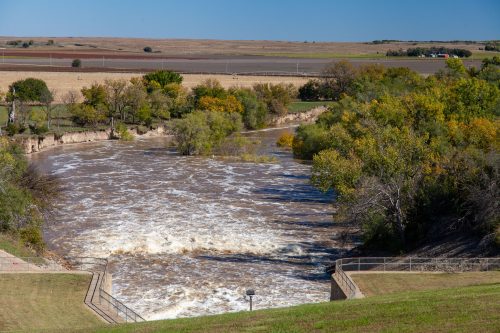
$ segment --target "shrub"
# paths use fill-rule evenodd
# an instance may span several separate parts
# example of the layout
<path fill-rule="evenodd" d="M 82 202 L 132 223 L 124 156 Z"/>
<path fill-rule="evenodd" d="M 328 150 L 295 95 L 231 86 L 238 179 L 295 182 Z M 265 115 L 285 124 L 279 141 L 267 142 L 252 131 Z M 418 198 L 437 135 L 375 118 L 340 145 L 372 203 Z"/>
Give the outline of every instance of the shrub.
<path fill-rule="evenodd" d="M 35 225 L 30 225 L 19 230 L 21 240 L 25 245 L 32 248 L 37 252 L 43 252 L 45 245 L 43 239 L 42 232 L 40 227 Z"/>
<path fill-rule="evenodd" d="M 266 106 L 263 102 L 258 100 L 256 94 L 252 90 L 248 89 L 233 89 L 229 92 L 236 97 L 243 107 L 243 120 L 244 124 L 247 129 L 257 129 L 262 128 L 266 125 L 267 115 L 268 111 Z"/>
<path fill-rule="evenodd" d="M 151 47 L 148 46 L 143 48 L 144 52 L 149 53 L 151 53 L 153 51 Z"/>
<path fill-rule="evenodd" d="M 298 91 L 299 94 L 299 98 L 303 101 L 315 101 L 319 100 L 322 96 L 321 94 L 322 90 L 322 86 L 319 80 L 309 80 L 307 83 L 300 87 Z"/>
<path fill-rule="evenodd" d="M 9 123 L 5 129 L 8 135 L 11 136 L 15 135 L 16 134 L 24 132 L 25 128 L 20 125 L 21 124 L 15 123 Z"/>
<path fill-rule="evenodd" d="M 124 141 L 132 141 L 134 137 L 133 136 L 128 130 L 127 126 L 126 125 L 122 123 L 118 123 L 116 127 L 116 132 L 119 138 Z"/>
<path fill-rule="evenodd" d="M 34 124 L 36 125 L 29 125 L 30 132 L 33 134 L 38 135 L 42 135 L 48 132 L 49 131 L 48 128 L 45 124 L 41 125 L 40 125 Z"/>
<path fill-rule="evenodd" d="M 291 148 L 292 148 L 294 136 L 292 133 L 288 132 L 286 132 L 280 136 L 276 143 L 278 147 Z"/>
<path fill-rule="evenodd" d="M 71 64 L 73 68 L 80 68 L 82 64 L 81 60 L 79 59 L 75 59 L 71 62 L 73 63 Z"/>

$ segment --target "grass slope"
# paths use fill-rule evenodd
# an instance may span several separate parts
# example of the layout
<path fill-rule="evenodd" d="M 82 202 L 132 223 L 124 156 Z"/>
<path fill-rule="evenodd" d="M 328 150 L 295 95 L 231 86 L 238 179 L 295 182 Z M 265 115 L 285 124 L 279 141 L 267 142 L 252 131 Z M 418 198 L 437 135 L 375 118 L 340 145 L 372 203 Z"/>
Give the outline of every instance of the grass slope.
<path fill-rule="evenodd" d="M 408 291 L 415 291 L 439 289 L 446 288 L 463 287 L 473 285 L 495 283 L 500 284 L 500 271 L 492 271 L 490 272 L 475 272 L 453 273 L 395 273 L 373 274 L 353 274 L 351 275 L 365 296 L 383 295 L 389 293 Z"/>
<path fill-rule="evenodd" d="M 84 305 L 84 299 L 92 275 L 72 274 L 34 274 L 30 273 L 22 274 L 8 274 L 0 274 L 0 331 L 10 331 L 19 330 L 31 332 L 43 330 L 52 331 L 59 329 L 65 331 L 76 328 L 85 328 L 94 327 L 102 323 L 94 313 Z"/>
<path fill-rule="evenodd" d="M 500 331 L 500 284 L 491 284 L 433 291 L 399 293 L 356 300 L 305 305 L 287 308 L 235 313 L 214 316 L 150 322 L 137 324 L 127 324 L 96 329 L 92 332 L 204 332 L 208 333 L 223 332 L 266 332 L 283 333 L 306 332 L 310 333 L 319 332 L 494 332 Z"/>

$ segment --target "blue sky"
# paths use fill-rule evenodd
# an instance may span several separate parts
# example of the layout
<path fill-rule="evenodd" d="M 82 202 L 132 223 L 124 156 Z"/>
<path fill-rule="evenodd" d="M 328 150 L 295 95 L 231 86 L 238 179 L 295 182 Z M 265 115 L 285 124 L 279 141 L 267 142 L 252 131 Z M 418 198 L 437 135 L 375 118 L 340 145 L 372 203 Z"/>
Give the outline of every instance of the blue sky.
<path fill-rule="evenodd" d="M 369 41 L 377 39 L 424 40 L 475 40 L 500 39 L 500 0 L 356 0 L 183 0 L 14 0 L 0 0 L 0 36 L 101 36 L 124 37 L 238 39 L 257 39 L 303 41 Z"/>

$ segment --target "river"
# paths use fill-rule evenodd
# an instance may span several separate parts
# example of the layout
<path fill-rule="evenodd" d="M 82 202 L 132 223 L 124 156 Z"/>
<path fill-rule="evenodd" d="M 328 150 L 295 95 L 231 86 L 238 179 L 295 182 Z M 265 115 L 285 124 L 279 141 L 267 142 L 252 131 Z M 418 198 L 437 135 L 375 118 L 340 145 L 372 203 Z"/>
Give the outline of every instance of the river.
<path fill-rule="evenodd" d="M 260 151 L 277 158 L 277 163 L 262 164 L 234 162 L 213 158 L 179 156 L 168 144 L 168 138 L 141 139 L 131 142 L 109 141 L 59 147 L 33 155 L 31 159 L 45 171 L 60 176 L 66 190 L 44 232 L 49 249 L 63 256 L 85 256 L 109 258 L 113 277 L 113 295 L 149 320 L 194 316 L 249 309 L 244 295 L 247 288 L 255 289 L 254 305 L 256 309 L 294 305 L 328 300 L 330 284 L 326 269 L 341 252 L 338 237 L 339 228 L 331 222 L 331 194 L 321 193 L 309 185 L 310 167 L 293 159 L 291 153 L 277 148 L 274 143 L 283 130 L 269 130 L 245 134 L 261 141 Z"/>

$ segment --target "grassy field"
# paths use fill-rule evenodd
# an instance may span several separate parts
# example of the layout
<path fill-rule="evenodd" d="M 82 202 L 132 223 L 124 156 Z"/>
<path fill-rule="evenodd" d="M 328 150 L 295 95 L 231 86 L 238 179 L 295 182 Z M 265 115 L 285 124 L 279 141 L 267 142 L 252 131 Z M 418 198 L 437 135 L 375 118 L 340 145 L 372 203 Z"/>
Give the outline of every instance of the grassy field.
<path fill-rule="evenodd" d="M 412 274 L 398 273 L 370 274 L 353 274 L 351 275 L 365 296 L 371 296 L 406 291 L 418 291 L 467 286 L 493 283 L 500 284 L 500 271 L 493 271 L 491 272 L 475 272 L 453 273 L 416 273 Z"/>
<path fill-rule="evenodd" d="M 30 251 L 26 248 L 17 240 L 13 237 L 9 236 L 8 234 L 0 233 L 0 249 L 2 250 L 18 257 L 26 257 L 35 256 L 34 252 Z"/>
<path fill-rule="evenodd" d="M 0 106 L 0 126 L 2 126 L 6 123 L 8 119 L 8 115 L 7 108 L 3 106 Z"/>
<path fill-rule="evenodd" d="M 386 58 L 385 53 L 381 53 L 353 54 L 326 53 L 282 53 L 279 52 L 275 53 L 260 53 L 254 54 L 260 56 L 276 57 L 299 58 L 324 59 L 338 59 L 336 58 L 343 59 L 377 59 Z"/>
<path fill-rule="evenodd" d="M 116 52 L 137 54 L 144 55 L 143 48 L 149 46 L 162 55 L 190 56 L 223 55 L 239 55 L 288 53 L 315 54 L 340 54 L 344 55 L 359 54 L 384 54 L 388 50 L 406 49 L 410 47 L 423 47 L 442 46 L 468 49 L 472 51 L 479 51 L 479 48 L 484 47 L 484 43 L 477 43 L 457 42 L 453 43 L 427 42 L 414 42 L 404 41 L 379 44 L 367 42 L 331 42 L 299 41 L 293 42 L 289 41 L 237 40 L 225 40 L 165 39 L 117 38 L 73 37 L 50 37 L 54 42 L 54 46 L 40 45 L 46 43 L 49 37 L 25 37 L 21 38 L 11 37 L 0 37 L 0 44 L 4 44 L 9 40 L 17 39 L 28 40 L 33 39 L 37 45 L 28 49 L 16 48 L 14 50 L 21 50 L 27 53 L 38 52 L 42 50 L 49 50 L 53 52 L 68 52 L 72 51 L 110 53 Z M 148 54 L 152 56 L 159 54 Z"/>
<path fill-rule="evenodd" d="M 309 102 L 300 101 L 296 101 L 296 102 L 291 103 L 289 107 L 288 106 L 289 113 L 296 113 L 308 111 L 316 107 L 321 106 L 327 106 L 333 104 L 333 102 L 329 101 Z"/>
<path fill-rule="evenodd" d="M 0 71 L 0 91 L 6 92 L 10 84 L 21 79 L 25 79 L 30 77 L 44 80 L 47 84 L 48 88 L 55 91 L 55 103 L 61 103 L 63 95 L 70 91 L 80 92 L 83 87 L 88 87 L 94 83 L 103 83 L 105 79 L 120 79 L 129 80 L 133 77 L 140 77 L 142 74 L 132 73 L 83 73 L 61 72 L 52 72 Z M 190 89 L 198 85 L 209 78 L 218 80 L 225 88 L 236 86 L 247 87 L 251 87 L 257 83 L 271 83 L 275 84 L 282 83 L 291 83 L 298 87 L 306 83 L 309 78 L 305 77 L 255 76 L 216 75 L 194 74 L 183 74 L 183 86 Z"/>
<path fill-rule="evenodd" d="M 208 333 L 229 332 L 273 332 L 277 333 L 310 332 L 474 332 L 498 332 L 500 328 L 500 283 L 491 283 L 498 280 L 499 271 L 475 274 L 416 274 L 410 276 L 418 276 L 414 283 L 423 286 L 427 284 L 438 287 L 472 283 L 489 283 L 478 285 L 436 290 L 396 292 L 356 300 L 331 302 L 249 312 L 230 313 L 221 315 L 110 326 L 102 323 L 82 302 L 91 276 L 68 274 L 0 274 L 0 331 L 9 330 L 32 332 L 200 332 Z M 401 281 L 409 278 L 409 274 L 365 274 L 366 278 L 376 281 L 385 288 L 392 283 L 403 286 L 407 283 Z M 443 279 L 438 282 L 434 281 L 436 275 Z"/>
<path fill-rule="evenodd" d="M 0 274 L 0 331 L 9 331 L 18 330 L 32 332 L 42 330 L 52 331 L 57 330 L 66 331 L 77 328 L 90 328 L 102 323 L 92 311 L 84 305 L 84 299 L 91 277 L 90 275 L 63 274 Z"/>
<path fill-rule="evenodd" d="M 500 284 L 492 284 L 434 291 L 408 292 L 368 298 L 358 300 L 313 304 L 287 308 L 235 313 L 213 316 L 122 325 L 96 329 L 92 332 L 200 332 L 208 333 L 223 332 L 272 332 L 276 333 L 321 332 L 486 332 L 498 332 L 500 328 Z"/>

